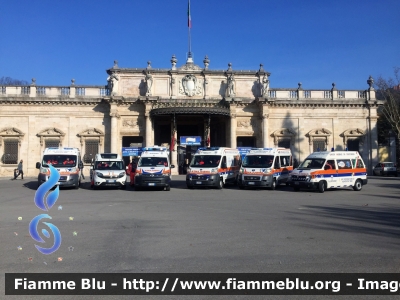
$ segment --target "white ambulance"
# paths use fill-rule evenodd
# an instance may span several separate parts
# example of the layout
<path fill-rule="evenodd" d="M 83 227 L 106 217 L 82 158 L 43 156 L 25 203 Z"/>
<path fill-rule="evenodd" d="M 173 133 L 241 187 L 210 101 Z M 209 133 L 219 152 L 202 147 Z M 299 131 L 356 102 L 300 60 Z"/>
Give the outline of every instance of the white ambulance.
<path fill-rule="evenodd" d="M 236 184 L 240 166 L 241 158 L 239 150 L 235 149 L 220 147 L 212 147 L 208 148 L 199 148 L 193 157 L 188 168 L 186 178 L 187 187 L 191 189 L 195 187 L 207 186 L 215 187 L 222 189 L 227 183 Z"/>
<path fill-rule="evenodd" d="M 307 189 L 318 189 L 319 192 L 323 193 L 326 189 L 337 188 L 351 187 L 356 191 L 360 191 L 363 185 L 367 184 L 367 171 L 364 163 L 360 155 L 357 151 L 337 151 L 331 152 L 315 152 L 310 155 L 292 172 L 290 182 L 296 192 L 302 188 Z"/>
<path fill-rule="evenodd" d="M 38 177 L 38 187 L 42 184 L 47 181 L 50 175 L 49 167 L 50 163 L 59 173 L 60 177 L 58 185 L 62 187 L 74 187 L 78 189 L 81 183 L 83 164 L 81 160 L 80 151 L 78 148 L 62 147 L 51 147 L 45 149 L 43 153 L 42 161 L 36 163 L 36 168 L 40 170 Z"/>
<path fill-rule="evenodd" d="M 240 189 L 244 189 L 246 187 L 268 187 L 274 190 L 280 183 L 287 183 L 290 174 L 293 170 L 292 159 L 292 154 L 290 149 L 280 148 L 256 148 L 249 151 L 243 159 L 239 174 L 238 185 Z"/>
<path fill-rule="evenodd" d="M 171 168 L 174 168 L 176 166 L 170 164 L 169 156 L 169 152 L 166 147 L 154 146 L 150 147 L 144 147 L 139 160 L 137 166 L 135 174 L 134 184 L 135 190 L 139 190 L 145 187 L 163 187 L 166 191 L 170 191 L 171 173 Z"/>
<path fill-rule="evenodd" d="M 90 173 L 91 184 L 91 188 L 96 189 L 100 187 L 119 187 L 122 189 L 126 189 L 126 168 L 123 159 L 118 154 L 114 153 L 101 153 L 95 155 L 95 159 L 93 160 Z"/>

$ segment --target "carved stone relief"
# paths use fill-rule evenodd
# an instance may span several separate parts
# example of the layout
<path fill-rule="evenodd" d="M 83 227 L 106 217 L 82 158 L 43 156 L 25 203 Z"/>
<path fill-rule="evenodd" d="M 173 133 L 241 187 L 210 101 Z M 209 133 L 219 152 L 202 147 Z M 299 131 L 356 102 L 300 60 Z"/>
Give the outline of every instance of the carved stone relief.
<path fill-rule="evenodd" d="M 122 124 L 123 127 L 126 127 L 139 130 L 139 131 L 142 130 L 143 125 L 141 121 L 142 120 L 136 119 L 123 119 Z"/>
<path fill-rule="evenodd" d="M 190 97 L 193 96 L 197 95 L 201 95 L 203 91 L 203 82 L 201 79 L 197 79 L 195 75 L 188 74 L 179 81 L 179 93 L 182 95 L 186 95 Z"/>

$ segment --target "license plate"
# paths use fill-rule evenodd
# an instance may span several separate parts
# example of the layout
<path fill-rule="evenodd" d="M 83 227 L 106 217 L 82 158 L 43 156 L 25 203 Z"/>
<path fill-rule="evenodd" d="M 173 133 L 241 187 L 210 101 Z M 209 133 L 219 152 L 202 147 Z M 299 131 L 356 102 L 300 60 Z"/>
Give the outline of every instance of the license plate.
<path fill-rule="evenodd" d="M 201 181 L 197 181 L 196 184 L 202 184 L 202 182 Z"/>
<path fill-rule="evenodd" d="M 299 185 L 299 182 L 294 182 L 295 185 Z"/>
<path fill-rule="evenodd" d="M 256 183 L 252 182 L 248 182 L 248 185 L 254 185 Z"/>
<path fill-rule="evenodd" d="M 115 180 L 108 180 L 105 182 L 110 183 L 115 183 L 117 181 Z"/>
<path fill-rule="evenodd" d="M 148 186 L 155 186 L 155 183 L 148 183 Z"/>

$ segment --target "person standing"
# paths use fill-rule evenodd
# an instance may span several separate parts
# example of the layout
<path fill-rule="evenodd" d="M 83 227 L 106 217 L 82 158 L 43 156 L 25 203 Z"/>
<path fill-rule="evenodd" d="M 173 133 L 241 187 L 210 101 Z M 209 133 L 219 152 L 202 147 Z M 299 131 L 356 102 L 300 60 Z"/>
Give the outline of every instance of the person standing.
<path fill-rule="evenodd" d="M 21 160 L 18 165 L 17 167 L 18 173 L 19 174 L 14 175 L 14 179 L 17 179 L 18 176 L 21 175 L 21 179 L 23 180 L 23 160 Z"/>

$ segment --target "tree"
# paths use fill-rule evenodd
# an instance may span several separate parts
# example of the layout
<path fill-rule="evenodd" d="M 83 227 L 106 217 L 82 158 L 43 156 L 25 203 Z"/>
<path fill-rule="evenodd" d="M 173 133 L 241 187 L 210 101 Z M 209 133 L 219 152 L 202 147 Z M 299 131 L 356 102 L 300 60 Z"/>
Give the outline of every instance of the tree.
<path fill-rule="evenodd" d="M 377 97 L 382 100 L 386 100 L 381 110 L 381 112 L 385 120 L 390 126 L 393 131 L 397 137 L 398 141 L 400 138 L 400 91 L 394 88 L 400 84 L 400 67 L 394 67 L 394 73 L 395 77 L 393 78 L 385 79 L 381 77 L 378 78 L 376 83 L 377 89 Z"/>
<path fill-rule="evenodd" d="M 4 77 L 4 76 L 0 78 L 0 85 L 28 85 L 28 82 L 24 80 L 12 79 L 14 78 L 8 77 Z"/>
<path fill-rule="evenodd" d="M 378 131 L 380 136 L 378 138 L 382 140 L 386 140 L 390 129 L 396 137 L 396 146 L 397 160 L 399 163 L 399 158 L 400 124 L 400 90 L 398 89 L 400 82 L 400 67 L 394 67 L 394 78 L 385 79 L 381 77 L 378 78 L 376 83 L 377 91 L 377 98 L 385 101 L 383 105 L 380 110 L 381 117 L 378 121 L 378 126 L 380 126 Z"/>

